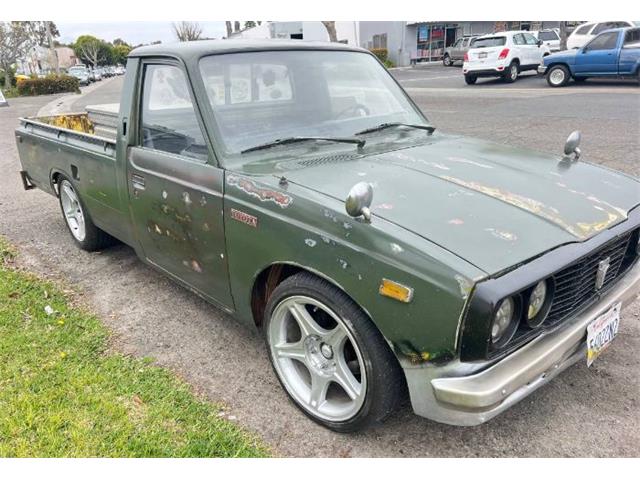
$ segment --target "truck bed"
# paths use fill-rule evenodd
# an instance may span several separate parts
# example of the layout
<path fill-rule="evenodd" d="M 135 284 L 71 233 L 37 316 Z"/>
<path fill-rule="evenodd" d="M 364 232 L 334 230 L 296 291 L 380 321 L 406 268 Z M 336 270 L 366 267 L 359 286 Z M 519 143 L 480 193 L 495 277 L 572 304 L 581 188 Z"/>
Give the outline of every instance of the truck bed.
<path fill-rule="evenodd" d="M 116 163 L 116 139 L 97 135 L 95 126 L 86 112 L 52 116 L 24 118 L 20 118 L 20 125 L 15 132 L 22 170 L 21 174 L 25 189 L 38 188 L 53 195 L 57 195 L 56 184 L 61 175 L 73 181 L 96 223 L 103 221 L 121 223 L 123 207 L 122 200 L 127 194 L 119 191 Z"/>

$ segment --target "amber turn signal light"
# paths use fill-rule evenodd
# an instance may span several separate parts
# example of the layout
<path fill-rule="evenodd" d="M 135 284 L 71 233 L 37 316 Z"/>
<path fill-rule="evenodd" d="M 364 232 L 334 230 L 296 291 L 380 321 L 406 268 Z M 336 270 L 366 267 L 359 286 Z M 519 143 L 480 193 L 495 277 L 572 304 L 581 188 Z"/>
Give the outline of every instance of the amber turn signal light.
<path fill-rule="evenodd" d="M 399 301 L 404 303 L 408 303 L 412 301 L 413 295 L 413 288 L 406 286 L 394 281 L 383 278 L 379 288 L 379 294 Z"/>

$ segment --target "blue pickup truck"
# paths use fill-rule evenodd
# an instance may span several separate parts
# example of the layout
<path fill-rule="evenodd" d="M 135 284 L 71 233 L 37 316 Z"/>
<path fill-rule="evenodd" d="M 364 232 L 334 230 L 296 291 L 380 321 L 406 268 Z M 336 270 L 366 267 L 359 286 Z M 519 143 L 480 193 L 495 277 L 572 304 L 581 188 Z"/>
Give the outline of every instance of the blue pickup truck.
<path fill-rule="evenodd" d="M 583 81 L 590 77 L 633 78 L 640 80 L 640 27 L 630 27 L 607 30 L 601 33 L 594 38 L 582 48 L 555 53 L 544 58 L 543 63 L 538 67 L 538 72 L 546 76 L 547 82 L 551 87 L 563 87 L 572 79 L 577 82 Z"/>

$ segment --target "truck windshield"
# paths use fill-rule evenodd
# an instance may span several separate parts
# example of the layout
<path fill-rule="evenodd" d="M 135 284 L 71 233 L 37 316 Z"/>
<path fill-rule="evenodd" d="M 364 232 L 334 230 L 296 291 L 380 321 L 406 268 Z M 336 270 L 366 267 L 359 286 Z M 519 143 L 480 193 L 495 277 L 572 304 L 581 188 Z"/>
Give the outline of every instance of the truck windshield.
<path fill-rule="evenodd" d="M 291 50 L 225 54 L 205 57 L 199 62 L 202 78 L 215 119 L 216 141 L 221 147 L 223 156 L 240 158 L 240 153 L 259 145 L 290 137 L 353 137 L 357 132 L 386 123 L 426 124 L 427 120 L 412 104 L 388 73 L 373 56 L 362 52 L 321 50 Z M 297 142 L 288 148 L 300 148 L 303 143 Z M 261 149 L 260 154 L 268 154 L 272 151 Z"/>

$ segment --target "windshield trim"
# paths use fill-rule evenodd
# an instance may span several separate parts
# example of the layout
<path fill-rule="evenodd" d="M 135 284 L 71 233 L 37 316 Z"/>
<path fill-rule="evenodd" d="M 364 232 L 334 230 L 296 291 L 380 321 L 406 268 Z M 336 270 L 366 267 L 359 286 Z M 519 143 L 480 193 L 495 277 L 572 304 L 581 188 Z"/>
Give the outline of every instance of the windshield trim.
<path fill-rule="evenodd" d="M 223 149 L 220 140 L 222 136 L 205 86 L 201 68 L 202 61 L 208 58 L 224 55 L 231 55 L 247 53 L 264 53 L 299 51 L 308 52 L 345 52 L 363 54 L 373 58 L 396 86 L 413 111 L 426 124 L 431 124 L 426 116 L 399 82 L 376 56 L 368 50 L 349 46 L 339 47 L 332 44 L 329 49 L 323 46 L 298 48 L 288 46 L 284 48 L 277 48 L 277 44 L 272 48 L 249 48 L 229 51 L 207 52 L 193 58 L 189 70 L 192 70 L 192 75 L 187 75 L 191 80 L 192 87 L 202 100 L 197 102 L 203 122 L 208 133 L 216 160 L 219 166 L 224 169 L 233 169 L 239 161 L 240 154 L 230 154 Z"/>

